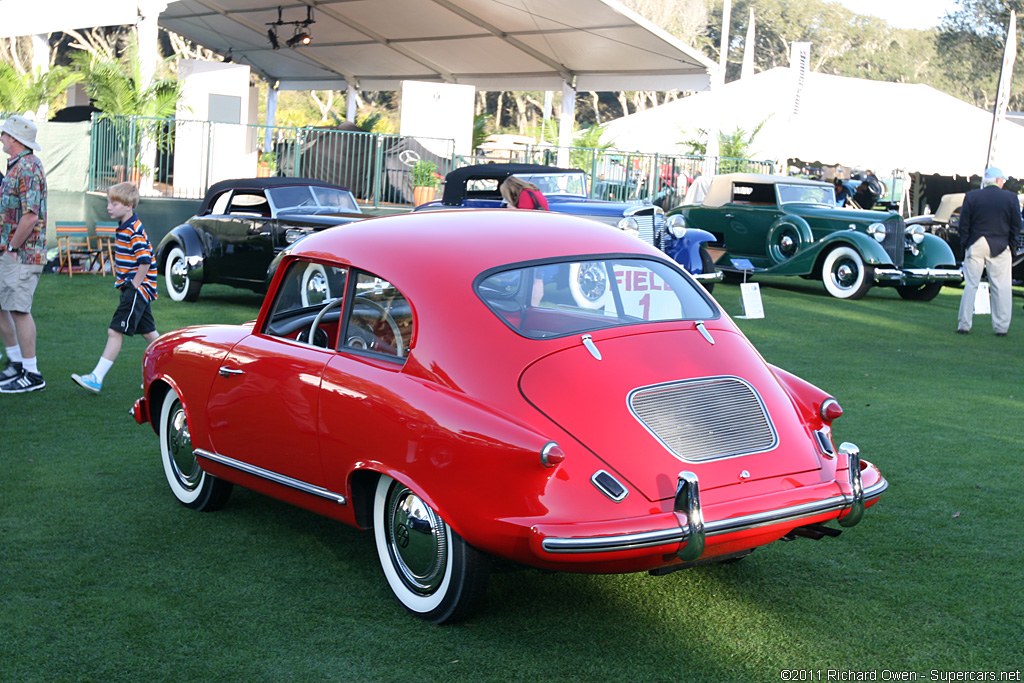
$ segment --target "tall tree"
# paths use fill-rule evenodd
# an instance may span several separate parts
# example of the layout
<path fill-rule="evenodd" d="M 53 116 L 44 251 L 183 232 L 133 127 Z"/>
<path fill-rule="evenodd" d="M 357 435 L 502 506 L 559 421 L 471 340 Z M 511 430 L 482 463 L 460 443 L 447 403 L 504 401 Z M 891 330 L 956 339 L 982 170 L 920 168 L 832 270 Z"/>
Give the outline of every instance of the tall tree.
<path fill-rule="evenodd" d="M 1024 11 L 1024 0 L 958 0 L 958 8 L 943 19 L 937 39 L 940 63 L 945 76 L 957 89 L 956 95 L 983 108 L 990 108 L 994 104 L 1010 11 L 1016 11 L 1019 22 Z M 1010 104 L 1010 109 L 1020 109 L 1024 104 L 1024 96 L 1018 83 L 1024 83 L 1024 75 L 1018 75 L 1022 69 L 1016 69 Z M 1021 51 L 1024 33 L 1018 28 L 1018 55 Z"/>

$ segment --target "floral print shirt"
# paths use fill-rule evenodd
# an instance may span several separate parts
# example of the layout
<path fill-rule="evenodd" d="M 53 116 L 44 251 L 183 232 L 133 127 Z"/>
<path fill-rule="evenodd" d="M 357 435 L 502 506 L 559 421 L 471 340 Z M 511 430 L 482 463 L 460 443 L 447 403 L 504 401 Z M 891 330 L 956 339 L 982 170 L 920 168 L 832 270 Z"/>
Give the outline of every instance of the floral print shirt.
<path fill-rule="evenodd" d="M 39 220 L 23 245 L 19 247 L 17 252 L 23 264 L 44 265 L 46 258 L 46 214 L 47 192 L 46 182 L 41 161 L 29 149 L 11 158 L 8 164 L 7 172 L 0 187 L 0 246 L 6 248 L 24 213 L 35 213 Z"/>

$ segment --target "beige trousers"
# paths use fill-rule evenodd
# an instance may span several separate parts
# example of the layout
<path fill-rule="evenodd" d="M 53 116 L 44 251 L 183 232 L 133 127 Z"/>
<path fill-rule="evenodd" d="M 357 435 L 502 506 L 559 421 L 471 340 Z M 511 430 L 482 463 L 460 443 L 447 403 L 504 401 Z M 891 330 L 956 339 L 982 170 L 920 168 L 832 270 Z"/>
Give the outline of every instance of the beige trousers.
<path fill-rule="evenodd" d="M 993 331 L 997 333 L 1007 333 L 1010 324 L 1012 307 L 1012 261 L 1011 250 L 1008 248 L 995 257 L 991 257 L 987 238 L 981 237 L 970 246 L 965 255 L 963 264 L 964 276 L 964 289 L 959 309 L 958 329 L 971 330 L 976 295 L 983 271 L 987 270 L 991 297 L 991 312 Z"/>

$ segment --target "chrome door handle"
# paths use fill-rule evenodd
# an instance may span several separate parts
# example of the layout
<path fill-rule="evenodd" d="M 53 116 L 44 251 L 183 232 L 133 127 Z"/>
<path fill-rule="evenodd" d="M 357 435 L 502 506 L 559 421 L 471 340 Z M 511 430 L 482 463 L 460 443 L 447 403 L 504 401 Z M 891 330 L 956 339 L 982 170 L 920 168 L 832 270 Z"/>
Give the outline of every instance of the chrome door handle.
<path fill-rule="evenodd" d="M 230 368 L 226 366 L 221 366 L 217 373 L 223 377 L 229 377 L 235 375 L 239 375 L 244 374 L 244 371 L 239 369 Z"/>

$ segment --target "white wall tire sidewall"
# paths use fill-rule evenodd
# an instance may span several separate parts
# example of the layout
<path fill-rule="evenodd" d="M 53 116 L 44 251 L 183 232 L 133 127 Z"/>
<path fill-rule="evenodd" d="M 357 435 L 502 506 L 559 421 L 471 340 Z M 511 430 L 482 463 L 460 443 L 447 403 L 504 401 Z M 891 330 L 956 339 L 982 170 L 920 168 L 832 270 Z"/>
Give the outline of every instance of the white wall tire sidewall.
<path fill-rule="evenodd" d="M 824 261 L 822 277 L 825 288 L 833 297 L 842 299 L 851 298 L 862 287 L 867 276 L 867 270 L 862 257 L 854 248 L 846 246 L 839 246 L 829 252 Z M 832 270 L 836 262 L 843 257 L 849 257 L 859 262 L 858 277 L 853 286 L 846 288 L 840 288 L 833 280 Z"/>
<path fill-rule="evenodd" d="M 450 528 L 445 524 L 449 550 L 444 579 L 433 595 L 425 596 L 415 593 L 407 587 L 400 577 L 392 562 L 386 540 L 384 517 L 388 491 L 394 479 L 381 474 L 375 493 L 373 517 L 375 542 L 382 569 L 390 588 L 402 604 L 411 611 L 424 615 L 438 608 L 447 598 L 451 583 L 453 564 L 452 537 Z"/>
<path fill-rule="evenodd" d="M 193 503 L 201 496 L 208 483 L 205 478 L 209 476 L 204 473 L 198 485 L 193 489 L 186 489 L 180 482 L 165 438 L 168 430 L 168 423 L 171 418 L 171 409 L 175 402 L 179 400 L 177 393 L 172 388 L 165 397 L 160 411 L 160 434 L 161 458 L 166 478 L 174 496 L 182 503 L 186 505 Z"/>
<path fill-rule="evenodd" d="M 164 282 L 169 298 L 176 302 L 181 302 L 185 300 L 188 294 L 189 285 L 187 280 L 182 291 L 177 291 L 171 283 L 171 270 L 176 260 L 184 260 L 185 256 L 184 252 L 180 246 L 175 245 L 171 248 L 165 261 L 163 272 Z"/>

